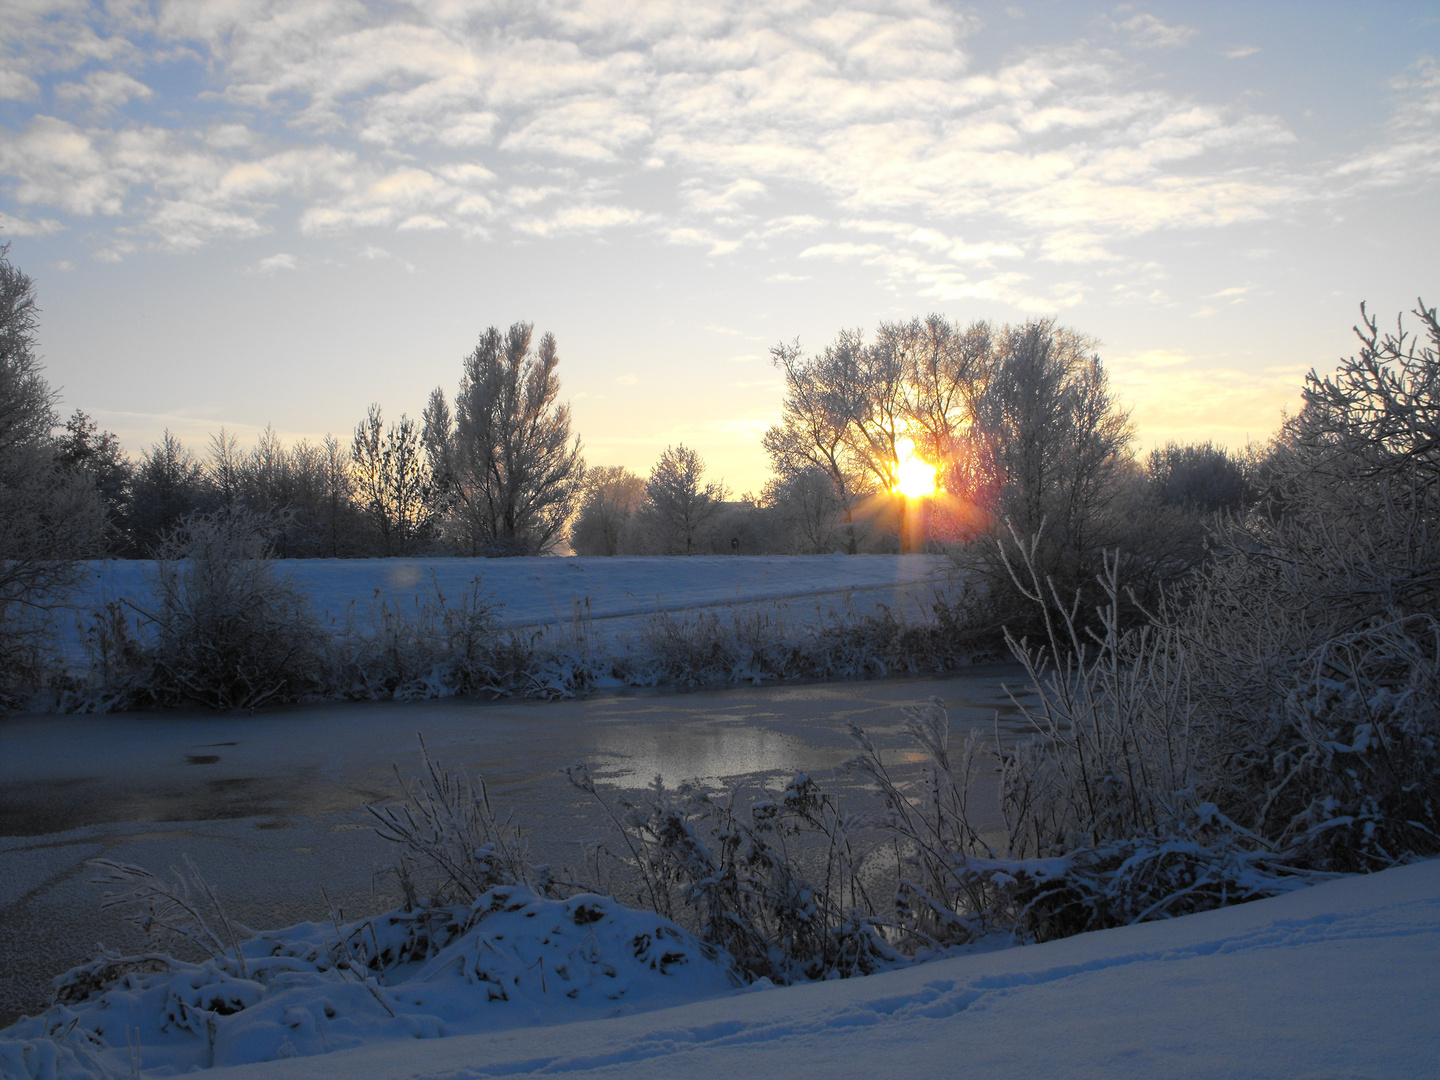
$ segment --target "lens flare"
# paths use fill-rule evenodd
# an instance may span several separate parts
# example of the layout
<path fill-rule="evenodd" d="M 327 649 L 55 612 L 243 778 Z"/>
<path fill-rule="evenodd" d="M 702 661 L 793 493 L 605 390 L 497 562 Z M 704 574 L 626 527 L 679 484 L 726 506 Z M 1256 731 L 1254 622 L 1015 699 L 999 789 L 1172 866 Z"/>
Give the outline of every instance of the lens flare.
<path fill-rule="evenodd" d="M 936 493 L 936 466 L 926 463 L 916 455 L 913 442 L 908 438 L 902 438 L 896 442 L 897 465 L 894 491 L 909 498 L 920 498 L 932 496 Z"/>

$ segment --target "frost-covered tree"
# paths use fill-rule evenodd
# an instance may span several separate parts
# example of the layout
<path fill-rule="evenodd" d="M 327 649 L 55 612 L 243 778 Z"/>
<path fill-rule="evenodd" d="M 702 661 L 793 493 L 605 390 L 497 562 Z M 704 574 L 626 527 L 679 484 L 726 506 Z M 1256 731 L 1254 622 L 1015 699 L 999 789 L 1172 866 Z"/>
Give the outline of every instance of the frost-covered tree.
<path fill-rule="evenodd" d="M 815 466 L 809 466 L 772 479 L 765 488 L 765 500 L 776 516 L 786 537 L 787 551 L 798 554 L 821 554 L 836 550 L 837 546 L 846 546 L 849 537 L 843 534 L 843 517 L 846 509 L 843 499 L 829 474 Z"/>
<path fill-rule="evenodd" d="M 92 418 L 82 410 L 76 409 L 68 420 L 57 444 L 58 458 L 62 466 L 86 476 L 106 508 L 111 547 L 121 542 L 127 519 L 130 499 L 130 486 L 135 467 L 124 453 L 115 434 L 107 430 L 101 430 Z"/>
<path fill-rule="evenodd" d="M 422 450 L 420 435 L 414 421 L 402 414 L 400 421 L 385 427 L 379 404 L 371 404 L 365 419 L 356 427 L 351 449 L 356 495 L 379 538 L 381 550 L 387 557 L 413 554 L 427 535 L 432 519 L 431 503 L 432 499 L 431 473 Z"/>
<path fill-rule="evenodd" d="M 267 520 L 267 538 L 277 557 L 329 557 L 367 552 L 361 510 L 354 504 L 354 479 L 351 474 L 352 456 L 345 447 L 330 434 L 318 445 L 304 439 L 287 446 L 272 427 L 267 426 L 250 450 L 241 449 L 236 438 L 224 430 L 212 436 L 204 469 L 220 509 L 244 508 Z"/>
<path fill-rule="evenodd" d="M 1046 319 L 1002 328 L 978 321 L 963 329 L 936 314 L 923 319 L 881 324 L 871 341 L 855 330 L 844 331 L 818 355 L 806 357 L 795 342 L 771 350 L 786 383 L 781 419 L 763 438 L 777 477 L 777 508 L 787 493 L 813 497 L 813 483 L 791 481 L 811 469 L 828 477 L 844 513 L 848 538 L 858 501 L 894 489 L 901 441 L 908 438 L 921 458 L 937 467 L 965 536 L 1004 535 L 1006 520 L 1027 536 L 1045 523 L 1049 541 L 1041 560 L 1068 579 L 1092 577 L 1100 548 L 1114 541 L 1112 504 L 1130 482 L 1128 419 L 1110 391 L 1105 370 L 1089 340 Z"/>
<path fill-rule="evenodd" d="M 695 554 L 702 529 L 719 511 L 726 495 L 722 484 L 702 482 L 705 465 L 700 455 L 683 444 L 666 448 L 645 484 L 645 502 L 632 518 L 631 538 L 627 547 L 640 553 L 683 555 Z"/>
<path fill-rule="evenodd" d="M 191 514 L 209 510 L 214 500 L 213 490 L 198 457 L 166 428 L 160 441 L 143 453 L 134 475 L 129 526 L 131 544 L 140 555 L 149 556 L 158 546 L 165 535 Z"/>
<path fill-rule="evenodd" d="M 645 496 L 645 480 L 623 467 L 601 467 L 588 468 L 579 512 L 570 534 L 571 545 L 577 555 L 612 556 L 618 554 L 624 533 L 631 517 L 643 503 Z"/>
<path fill-rule="evenodd" d="M 471 554 L 536 554 L 549 550 L 560 538 L 573 510 L 585 472 L 578 437 L 571 441 L 569 406 L 559 401 L 558 350 L 553 335 L 546 333 L 534 347 L 532 324 L 517 322 L 504 334 L 490 326 L 466 360 L 452 411 L 440 388 L 433 392 L 425 413 L 424 440 L 455 545 Z"/>
<path fill-rule="evenodd" d="M 1234 455 L 1208 441 L 1196 444 L 1167 443 L 1164 447 L 1153 449 L 1146 460 L 1147 481 L 1154 496 L 1162 503 L 1205 513 L 1220 511 L 1238 512 L 1254 498 L 1248 473 L 1251 462 L 1244 457 Z"/>
<path fill-rule="evenodd" d="M 51 433 L 57 421 L 53 393 L 43 377 L 35 346 L 38 318 L 33 281 L 9 260 L 9 245 L 0 245 L 0 706 L 11 695 L 42 675 L 47 617 L 76 580 L 75 560 L 100 554 L 104 547 L 105 510 L 88 474 L 62 464 L 59 448 Z"/>
<path fill-rule="evenodd" d="M 936 463 L 952 455 L 952 443 L 970 430 L 995 360 L 992 328 L 982 321 L 963 330 L 936 314 L 922 320 L 880 324 L 872 343 L 858 330 L 845 330 L 820 354 L 806 358 L 796 341 L 772 348 L 773 363 L 784 373 L 786 387 L 780 422 L 765 433 L 764 444 L 776 473 L 783 479 L 812 468 L 830 476 L 837 498 L 848 508 L 868 493 L 890 490 L 896 480 L 897 442 L 909 437 L 924 458 Z"/>
<path fill-rule="evenodd" d="M 984 451 L 974 456 L 980 472 L 998 492 L 997 514 L 1023 536 L 1035 535 L 1045 524 L 1048 554 L 1041 569 L 1068 582 L 1089 579 L 1098 568 L 1099 552 L 1119 539 L 1106 509 L 1121 492 L 1132 433 L 1127 415 L 1110 392 L 1107 375 L 1090 339 L 1043 319 L 1018 327 L 1005 327 L 999 335 L 997 353 L 986 389 L 977 401 L 976 432 Z"/>

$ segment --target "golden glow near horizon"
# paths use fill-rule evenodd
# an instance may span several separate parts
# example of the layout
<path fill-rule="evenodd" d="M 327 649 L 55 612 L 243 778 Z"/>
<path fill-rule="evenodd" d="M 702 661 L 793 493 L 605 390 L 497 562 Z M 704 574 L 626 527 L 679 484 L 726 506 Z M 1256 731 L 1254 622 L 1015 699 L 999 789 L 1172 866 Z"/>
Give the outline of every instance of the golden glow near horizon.
<path fill-rule="evenodd" d="M 936 467 L 920 459 L 916 454 L 913 442 L 908 438 L 902 438 L 896 442 L 897 465 L 894 491 L 908 498 L 922 498 L 936 494 Z"/>
<path fill-rule="evenodd" d="M 1307 6 L 1303 34 L 1289 5 L 1165 4 L 1163 13 L 1116 14 L 1119 0 L 989 5 L 983 19 L 947 0 L 728 5 L 570 0 L 563 4 L 192 4 L 204 17 L 152 16 L 153 6 L 36 2 L 0 7 L 0 241 L 38 286 L 46 380 L 118 438 L 134 461 L 169 431 L 201 456 L 222 425 L 249 448 L 269 424 L 288 442 L 347 436 L 375 402 L 388 420 L 420 416 L 432 387 L 453 388 L 480 333 L 521 319 L 557 336 L 561 390 L 589 463 L 648 473 L 667 446 L 686 443 L 733 492 L 760 492 L 773 476 L 762 436 L 780 416 L 784 391 L 768 348 L 798 339 L 811 357 L 841 331 L 938 313 L 957 323 L 1022 324 L 1042 313 L 1096 340 L 1116 396 L 1132 413 L 1142 452 L 1170 441 L 1263 442 L 1301 405 L 1305 373 L 1356 351 L 1351 329 L 1360 299 L 1387 324 L 1434 281 L 1433 246 L 1406 241 L 1440 234 L 1440 107 L 1434 2 Z M 1338 80 L 1324 74 L 1346 64 L 1394 77 Z M 1384 263 L 1352 256 L 1380 246 Z"/>

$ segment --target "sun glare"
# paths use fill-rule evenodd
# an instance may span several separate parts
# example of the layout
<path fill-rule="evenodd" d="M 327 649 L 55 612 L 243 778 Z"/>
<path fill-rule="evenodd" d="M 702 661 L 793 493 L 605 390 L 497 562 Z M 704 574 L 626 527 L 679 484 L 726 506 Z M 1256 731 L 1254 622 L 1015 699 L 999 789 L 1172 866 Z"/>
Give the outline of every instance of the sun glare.
<path fill-rule="evenodd" d="M 896 480 L 893 490 L 909 498 L 919 498 L 934 495 L 936 491 L 936 467 L 923 461 L 916 455 L 913 442 L 906 437 L 897 441 L 896 446 L 897 459 Z"/>

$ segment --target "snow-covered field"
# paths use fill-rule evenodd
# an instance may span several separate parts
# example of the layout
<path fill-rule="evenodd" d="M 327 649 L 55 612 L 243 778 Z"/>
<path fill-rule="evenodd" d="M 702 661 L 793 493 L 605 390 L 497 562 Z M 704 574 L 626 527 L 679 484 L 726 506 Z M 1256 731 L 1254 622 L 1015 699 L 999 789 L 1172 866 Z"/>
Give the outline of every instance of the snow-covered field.
<path fill-rule="evenodd" d="M 294 972 L 265 1002 L 254 980 L 230 979 L 231 1009 L 204 1025 L 178 1001 L 203 1008 L 223 982 L 213 971 L 148 977 L 47 1021 L 70 1032 L 62 1042 L 35 1038 L 46 1019 L 25 1021 L 0 1035 L 0 1074 L 13 1076 L 160 1075 L 214 1058 L 285 1057 L 218 1070 L 226 1078 L 429 1080 L 536 1075 L 719 1078 L 764 1074 L 791 1077 L 1435 1077 L 1440 1069 L 1440 861 L 1432 861 L 1341 880 L 1245 906 L 1081 936 L 1049 944 L 960 956 L 859 979 L 778 989 L 730 989 L 719 967 L 677 936 L 668 965 L 655 947 L 655 916 L 637 931 L 633 914 L 578 898 L 563 904 L 520 896 L 394 989 L 371 988 L 351 972 L 317 976 L 312 958 L 325 955 L 326 927 L 306 926 L 245 950 L 253 966 Z M 87 1049 L 84 1030 L 104 1031 Z M 377 948 L 396 932 L 382 927 Z"/>
<path fill-rule="evenodd" d="M 363 606 L 378 596 L 403 605 L 415 602 L 434 587 L 453 601 L 477 575 L 499 605 L 502 624 L 514 627 L 569 623 L 579 613 L 592 619 L 607 620 L 759 602 L 820 597 L 866 605 L 885 603 L 899 609 L 947 584 L 950 562 L 939 555 L 782 556 L 778 557 L 574 557 L 495 559 L 448 558 L 277 560 L 277 568 L 307 590 L 318 612 L 341 619 L 352 604 Z M 89 577 L 74 603 L 82 612 L 111 599 L 128 598 L 141 603 L 155 564 L 145 560 L 106 560 L 90 563 Z"/>

